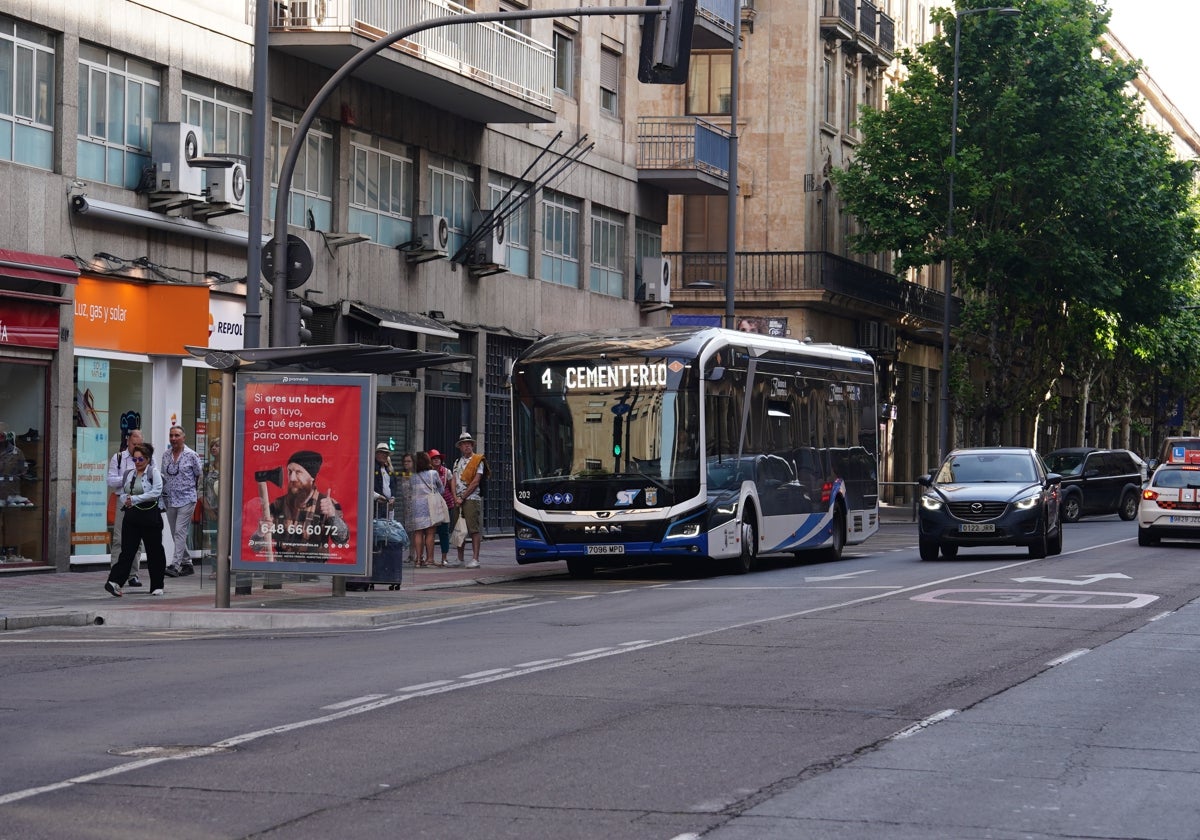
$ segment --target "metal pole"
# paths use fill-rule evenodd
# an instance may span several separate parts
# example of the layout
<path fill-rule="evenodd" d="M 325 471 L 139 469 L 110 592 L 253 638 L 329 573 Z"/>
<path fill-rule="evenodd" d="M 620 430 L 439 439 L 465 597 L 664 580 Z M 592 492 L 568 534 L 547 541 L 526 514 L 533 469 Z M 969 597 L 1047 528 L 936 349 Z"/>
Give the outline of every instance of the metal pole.
<path fill-rule="evenodd" d="M 230 608 L 230 581 L 232 513 L 233 452 L 234 440 L 232 418 L 234 395 L 233 371 L 223 370 L 221 376 L 222 421 L 221 425 L 218 481 L 222 484 L 218 489 L 218 512 L 215 608 Z M 230 415 L 230 420 L 225 419 L 226 412 Z"/>
<path fill-rule="evenodd" d="M 256 0 L 252 105 L 251 142 L 248 178 L 249 185 L 248 208 L 248 231 L 245 326 L 243 344 L 247 348 L 259 348 L 261 340 L 261 266 L 263 215 L 263 189 L 268 180 L 265 164 L 265 148 L 270 100 L 268 84 L 269 18 L 271 3 L 266 0 Z"/>
<path fill-rule="evenodd" d="M 735 329 L 736 253 L 738 174 L 738 130 L 737 123 L 739 108 L 739 62 L 741 31 L 741 2 L 734 4 L 734 34 L 731 55 L 730 136 L 729 141 L 728 188 L 725 305 L 725 328 Z"/>
<path fill-rule="evenodd" d="M 948 170 L 948 210 L 945 239 L 946 254 L 944 269 L 944 298 L 941 385 L 940 389 L 939 462 L 949 454 L 951 421 L 950 414 L 951 335 L 953 273 L 950 245 L 954 235 L 955 190 L 954 167 L 956 157 L 959 90 L 959 68 L 961 21 L 967 15 L 987 13 L 995 13 L 1007 16 L 1021 14 L 1020 10 L 1012 7 L 988 7 L 962 10 L 955 13 L 955 28 L 953 52 L 950 152 Z"/>

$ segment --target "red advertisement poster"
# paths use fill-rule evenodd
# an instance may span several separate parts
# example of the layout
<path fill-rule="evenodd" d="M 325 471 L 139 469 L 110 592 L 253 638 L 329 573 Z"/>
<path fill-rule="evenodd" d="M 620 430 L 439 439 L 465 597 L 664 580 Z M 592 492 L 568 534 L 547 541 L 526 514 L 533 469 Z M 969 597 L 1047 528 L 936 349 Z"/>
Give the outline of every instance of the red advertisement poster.
<path fill-rule="evenodd" d="M 232 560 L 234 569 L 365 574 L 370 552 L 369 505 L 370 435 L 374 401 L 372 376 L 325 374 L 240 374 L 236 382 L 234 524 Z"/>

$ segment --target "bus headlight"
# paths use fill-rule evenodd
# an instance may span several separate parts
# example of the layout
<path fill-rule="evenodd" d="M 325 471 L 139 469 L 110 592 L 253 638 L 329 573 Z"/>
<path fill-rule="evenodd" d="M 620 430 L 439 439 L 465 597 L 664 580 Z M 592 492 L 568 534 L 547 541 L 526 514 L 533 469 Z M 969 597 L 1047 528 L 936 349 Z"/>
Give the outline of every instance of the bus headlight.
<path fill-rule="evenodd" d="M 688 521 L 673 528 L 667 538 L 694 538 L 700 535 L 701 531 L 701 527 L 698 520 Z"/>

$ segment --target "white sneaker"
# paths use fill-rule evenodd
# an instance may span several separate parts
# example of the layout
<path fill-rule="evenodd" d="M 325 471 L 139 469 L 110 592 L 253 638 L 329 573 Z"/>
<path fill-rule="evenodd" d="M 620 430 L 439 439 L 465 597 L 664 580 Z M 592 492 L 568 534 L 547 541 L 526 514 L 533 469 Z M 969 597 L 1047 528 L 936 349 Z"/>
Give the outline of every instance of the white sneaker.
<path fill-rule="evenodd" d="M 481 567 L 478 560 L 473 559 L 465 564 L 465 568 L 472 569 Z"/>
<path fill-rule="evenodd" d="M 150 596 L 164 596 L 164 589 L 160 588 L 159 589 L 155 589 L 150 592 Z"/>

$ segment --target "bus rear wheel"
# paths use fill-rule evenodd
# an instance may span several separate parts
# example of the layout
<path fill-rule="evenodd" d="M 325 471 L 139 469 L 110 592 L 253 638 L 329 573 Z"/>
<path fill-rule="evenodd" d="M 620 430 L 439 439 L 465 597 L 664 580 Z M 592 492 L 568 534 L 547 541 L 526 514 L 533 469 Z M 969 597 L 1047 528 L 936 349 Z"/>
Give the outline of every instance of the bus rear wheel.
<path fill-rule="evenodd" d="M 827 561 L 839 560 L 843 553 L 846 542 L 846 515 L 844 509 L 839 505 L 835 507 L 831 527 L 831 544 L 823 550 L 823 559 Z"/>
<path fill-rule="evenodd" d="M 581 558 L 567 558 L 567 568 L 571 577 L 575 579 L 588 579 L 593 577 L 595 573 L 595 565 L 592 561 Z"/>

